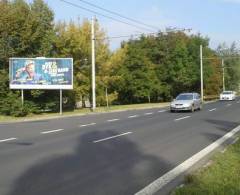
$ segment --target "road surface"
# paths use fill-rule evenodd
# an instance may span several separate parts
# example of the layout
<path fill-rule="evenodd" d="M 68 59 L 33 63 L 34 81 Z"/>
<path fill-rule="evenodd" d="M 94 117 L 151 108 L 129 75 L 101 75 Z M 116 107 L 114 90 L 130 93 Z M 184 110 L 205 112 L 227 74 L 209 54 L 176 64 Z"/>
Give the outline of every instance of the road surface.
<path fill-rule="evenodd" d="M 215 102 L 204 105 L 203 110 L 192 113 L 187 112 L 175 113 L 170 113 L 168 108 L 161 108 L 138 110 L 101 114 L 46 120 L 6 124 L 0 124 L 0 195 L 7 195 L 96 195 L 122 195 L 135 194 L 149 184 L 226 134 L 240 124 L 240 99 L 230 102 Z"/>

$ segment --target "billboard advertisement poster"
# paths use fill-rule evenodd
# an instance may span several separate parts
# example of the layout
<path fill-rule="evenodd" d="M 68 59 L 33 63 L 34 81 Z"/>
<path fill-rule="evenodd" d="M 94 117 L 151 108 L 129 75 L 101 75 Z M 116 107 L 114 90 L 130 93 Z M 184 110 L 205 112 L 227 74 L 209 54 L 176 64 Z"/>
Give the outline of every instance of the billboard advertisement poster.
<path fill-rule="evenodd" d="M 9 69 L 10 85 L 10 89 L 73 89 L 73 58 L 9 58 Z"/>

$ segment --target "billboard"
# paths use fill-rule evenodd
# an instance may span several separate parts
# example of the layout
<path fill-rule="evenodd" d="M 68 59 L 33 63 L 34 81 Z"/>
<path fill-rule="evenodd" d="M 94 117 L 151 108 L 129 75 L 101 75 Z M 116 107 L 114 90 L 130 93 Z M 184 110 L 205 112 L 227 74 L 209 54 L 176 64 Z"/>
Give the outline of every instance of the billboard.
<path fill-rule="evenodd" d="M 10 85 L 10 89 L 73 89 L 73 58 L 9 58 L 9 69 Z"/>

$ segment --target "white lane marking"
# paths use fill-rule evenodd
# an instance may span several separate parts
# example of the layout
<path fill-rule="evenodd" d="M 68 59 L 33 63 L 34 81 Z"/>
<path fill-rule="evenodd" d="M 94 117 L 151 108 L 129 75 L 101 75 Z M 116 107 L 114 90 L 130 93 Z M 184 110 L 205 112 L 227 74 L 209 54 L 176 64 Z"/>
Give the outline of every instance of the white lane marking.
<path fill-rule="evenodd" d="M 0 144 L 2 142 L 6 142 L 10 141 L 17 140 L 17 138 L 9 138 L 1 140 L 0 139 Z"/>
<path fill-rule="evenodd" d="M 225 106 L 231 106 L 233 104 L 228 104 Z"/>
<path fill-rule="evenodd" d="M 57 130 L 53 130 L 45 131 L 41 132 L 41 134 L 46 134 L 58 132 L 65 130 L 63 129 L 55 129 Z"/>
<path fill-rule="evenodd" d="M 190 116 L 186 116 L 181 118 L 175 119 L 175 121 L 178 121 L 186 119 L 192 117 Z"/>
<path fill-rule="evenodd" d="M 212 108 L 214 109 L 210 109 L 209 112 L 211 112 L 216 110 L 216 108 Z"/>
<path fill-rule="evenodd" d="M 139 116 L 140 115 L 132 115 L 127 118 L 135 118 Z"/>
<path fill-rule="evenodd" d="M 240 103 L 240 101 L 236 102 L 239 103 Z"/>
<path fill-rule="evenodd" d="M 239 140 L 239 137 L 238 137 L 231 143 L 234 144 Z"/>
<path fill-rule="evenodd" d="M 84 127 L 96 125 L 96 123 L 90 123 L 88 124 L 80 125 L 80 127 Z"/>
<path fill-rule="evenodd" d="M 132 134 L 132 132 L 125 132 L 127 133 L 123 133 L 118 135 L 113 136 L 98 140 L 94 141 L 93 142 L 93 143 L 97 143 L 112 139 L 122 136 L 129 135 L 127 134 Z"/>
<path fill-rule="evenodd" d="M 159 110 L 161 111 L 157 111 L 160 113 L 166 112 L 166 110 Z"/>
<path fill-rule="evenodd" d="M 227 140 L 232 137 L 237 133 L 240 132 L 240 126 L 239 126 L 234 129 L 220 138 L 216 141 L 211 144 L 185 161 L 154 181 L 150 184 L 144 188 L 140 191 L 135 194 L 136 195 L 146 195 L 146 194 L 150 195 L 154 194 L 161 189 L 167 184 L 173 180 L 178 176 L 184 173 L 185 172 L 196 163 L 198 162 L 204 157 L 213 151 L 220 146 Z"/>
<path fill-rule="evenodd" d="M 120 120 L 121 119 L 111 119 L 106 121 L 111 122 L 112 122 Z"/>
<path fill-rule="evenodd" d="M 146 113 L 143 115 L 152 115 L 154 113 L 150 112 L 152 113 Z"/>

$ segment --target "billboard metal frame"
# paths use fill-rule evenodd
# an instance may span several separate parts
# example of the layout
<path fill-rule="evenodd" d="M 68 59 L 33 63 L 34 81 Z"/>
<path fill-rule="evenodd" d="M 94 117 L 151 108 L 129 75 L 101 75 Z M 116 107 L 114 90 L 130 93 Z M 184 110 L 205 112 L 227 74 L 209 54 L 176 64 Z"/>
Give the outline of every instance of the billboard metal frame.
<path fill-rule="evenodd" d="M 24 58 L 12 57 L 14 58 L 9 58 L 9 81 L 10 79 L 9 85 L 10 89 L 21 89 L 19 90 L 28 89 L 34 89 L 51 90 L 60 90 L 58 89 L 67 90 L 71 90 L 73 89 L 73 58 L 39 58 Z M 70 85 L 35 85 L 15 84 L 11 84 L 11 82 L 12 74 L 11 76 L 12 70 L 12 61 L 15 60 L 19 60 L 17 59 L 26 60 L 51 60 L 66 59 L 71 60 L 72 75 L 71 76 L 72 78 L 71 82 L 72 84 Z"/>
<path fill-rule="evenodd" d="M 34 89 L 45 90 L 59 90 L 60 94 L 59 95 L 60 101 L 59 108 L 59 112 L 61 116 L 62 114 L 62 90 L 72 90 L 73 88 L 73 58 L 47 58 L 43 57 L 31 58 L 26 58 L 12 57 L 14 58 L 9 58 L 9 88 L 12 89 L 21 90 L 21 94 L 22 106 L 24 103 L 24 90 L 30 90 Z M 13 60 L 18 60 L 16 59 L 27 60 L 35 60 L 39 59 L 40 60 L 54 60 L 63 59 L 67 59 L 71 60 L 71 67 L 72 69 L 71 74 L 71 85 L 37 85 L 11 84 L 11 83 L 12 74 L 11 76 L 12 71 L 12 64 L 11 64 Z"/>

